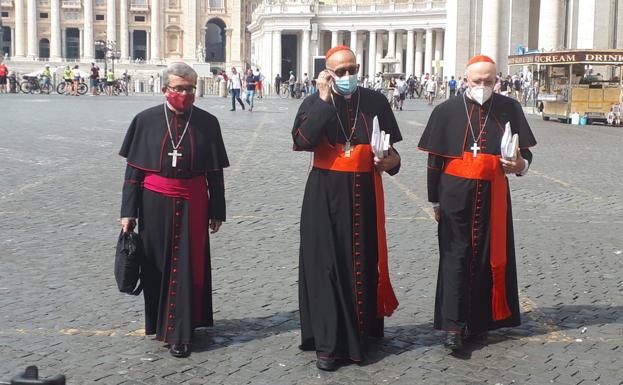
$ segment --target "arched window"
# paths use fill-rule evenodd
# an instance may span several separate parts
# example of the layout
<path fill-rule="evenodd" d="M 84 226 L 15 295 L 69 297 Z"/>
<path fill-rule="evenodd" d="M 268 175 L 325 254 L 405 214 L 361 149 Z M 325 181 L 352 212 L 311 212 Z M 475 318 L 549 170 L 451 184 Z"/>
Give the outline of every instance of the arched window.
<path fill-rule="evenodd" d="M 50 52 L 50 44 L 48 39 L 46 38 L 42 38 L 39 42 L 39 57 L 42 58 L 49 58 Z"/>
<path fill-rule="evenodd" d="M 225 62 L 225 47 L 226 41 L 225 24 L 221 19 L 215 18 L 208 21 L 206 25 L 205 46 L 206 51 L 205 58 L 206 62 Z"/>

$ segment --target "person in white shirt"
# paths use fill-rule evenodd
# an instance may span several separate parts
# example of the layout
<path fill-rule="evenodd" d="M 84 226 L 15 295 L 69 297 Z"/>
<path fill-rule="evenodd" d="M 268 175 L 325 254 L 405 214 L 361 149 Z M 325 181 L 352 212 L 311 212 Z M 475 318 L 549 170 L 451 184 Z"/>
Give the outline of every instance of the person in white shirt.
<path fill-rule="evenodd" d="M 236 111 L 236 100 L 240 104 L 243 110 L 245 110 L 244 104 L 240 96 L 241 90 L 242 80 L 241 76 L 237 71 L 235 67 L 232 67 L 232 73 L 229 79 L 229 85 L 232 101 L 232 107 L 230 111 Z"/>
<path fill-rule="evenodd" d="M 75 65 L 72 70 L 72 80 L 73 78 L 72 95 L 74 96 L 78 96 L 78 91 L 80 80 L 80 75 L 79 66 Z"/>
<path fill-rule="evenodd" d="M 437 84 L 435 76 L 431 76 L 431 77 L 428 82 L 427 80 L 426 87 L 426 96 L 428 101 L 428 105 L 433 105 L 434 100 L 437 87 Z"/>

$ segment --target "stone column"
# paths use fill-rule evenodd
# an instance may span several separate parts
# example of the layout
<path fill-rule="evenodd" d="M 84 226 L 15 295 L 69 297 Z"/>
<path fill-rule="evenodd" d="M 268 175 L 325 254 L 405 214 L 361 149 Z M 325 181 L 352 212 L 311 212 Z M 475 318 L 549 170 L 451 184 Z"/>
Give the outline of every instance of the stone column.
<path fill-rule="evenodd" d="M 364 45 L 364 37 L 362 34 L 361 38 L 357 40 L 356 48 L 355 49 L 356 61 L 359 65 L 359 69 L 358 74 L 357 74 L 359 78 L 363 77 L 364 73 L 363 61 Z"/>
<path fill-rule="evenodd" d="M 500 11 L 500 0 L 483 0 L 482 10 L 486 10 L 487 15 L 491 15 L 487 19 L 482 21 L 481 26 L 481 40 L 480 44 L 481 46 L 480 53 L 491 57 L 496 63 L 499 59 L 498 56 L 498 52 L 500 28 L 500 17 L 494 16 L 495 15 L 499 15 Z"/>
<path fill-rule="evenodd" d="M 51 26 L 50 37 L 51 35 L 50 44 L 50 61 L 57 62 L 62 60 L 61 55 L 61 39 L 60 8 L 60 0 L 51 0 L 51 15 L 50 13 Z M 89 0 L 85 0 L 85 2 Z"/>
<path fill-rule="evenodd" d="M 416 34 L 415 60 L 414 69 L 414 75 L 420 77 L 423 73 L 423 31 L 417 31 Z"/>
<path fill-rule="evenodd" d="M 395 58 L 396 38 L 396 32 L 395 30 L 391 30 L 389 31 L 388 32 L 388 45 L 386 57 L 389 58 Z"/>
<path fill-rule="evenodd" d="M 407 33 L 406 65 L 406 76 L 414 75 L 414 45 L 415 41 L 414 36 L 414 30 L 408 30 Z"/>
<path fill-rule="evenodd" d="M 433 48 L 433 29 L 426 29 L 425 44 L 424 67 L 424 73 L 428 73 L 431 74 L 432 72 Z"/>
<path fill-rule="evenodd" d="M 15 0 L 15 14 L 14 18 L 15 22 L 15 58 L 23 58 L 25 53 L 24 38 L 25 31 L 24 30 L 24 0 Z"/>
<path fill-rule="evenodd" d="M 357 45 L 358 41 L 357 38 L 358 38 L 356 29 L 355 31 L 350 31 L 350 49 L 355 53 L 356 53 Z"/>
<path fill-rule="evenodd" d="M 232 50 L 234 45 L 232 43 L 233 28 L 227 28 L 225 29 L 226 35 L 226 53 L 225 51 L 226 57 L 226 63 L 231 63 L 232 65 L 234 64 L 232 61 L 233 54 Z"/>
<path fill-rule="evenodd" d="M 83 20 L 83 40 L 84 48 L 82 52 L 83 60 L 89 61 L 94 59 L 94 45 L 93 22 L 93 0 L 83 0 L 84 13 Z M 128 0 L 122 0 L 123 2 Z"/>
<path fill-rule="evenodd" d="M 442 60 L 443 40 L 443 30 L 437 30 L 435 33 L 435 50 L 434 54 L 435 66 L 436 75 L 438 75 L 437 72 L 437 62 L 441 61 Z"/>
<path fill-rule="evenodd" d="M 331 31 L 331 47 L 329 47 L 329 49 L 334 47 L 338 45 L 339 31 Z"/>
<path fill-rule="evenodd" d="M 447 19 L 446 28 L 444 36 L 444 74 L 451 76 L 456 76 L 460 74 L 459 69 L 457 66 L 457 53 L 458 49 L 457 44 L 458 35 L 459 13 L 459 0 L 446 0 Z M 463 36 L 460 36 L 462 41 Z"/>
<path fill-rule="evenodd" d="M 186 0 L 182 2 L 185 15 L 185 21 L 182 46 L 183 48 L 183 57 L 185 60 L 195 62 L 197 59 L 197 49 L 198 45 L 197 38 L 197 0 Z"/>
<path fill-rule="evenodd" d="M 151 0 L 151 14 L 150 43 L 150 55 L 149 57 L 152 62 L 157 62 L 161 60 L 160 45 L 160 35 L 161 31 L 160 22 L 160 0 Z"/>
<path fill-rule="evenodd" d="M 377 33 L 376 44 L 376 51 L 375 60 L 376 72 L 382 72 L 383 70 L 383 65 L 381 62 L 382 57 L 383 59 L 383 54 L 384 38 L 383 34 L 378 35 L 378 31 Z"/>
<path fill-rule="evenodd" d="M 556 50 L 560 45 L 561 26 L 560 25 L 560 14 L 563 10 L 563 6 L 560 0 L 541 0 L 540 4 L 539 17 L 538 46 L 539 49 L 550 50 Z"/>
<path fill-rule="evenodd" d="M 38 50 L 37 27 L 37 21 L 36 0 L 27 0 L 27 35 L 28 33 L 27 42 L 27 56 L 30 58 L 39 57 Z"/>
<path fill-rule="evenodd" d="M 106 18 L 107 18 L 106 41 L 112 41 L 117 42 L 116 29 L 116 0 L 107 0 L 107 13 Z M 153 23 L 152 26 L 153 29 Z"/>
<path fill-rule="evenodd" d="M 395 72 L 402 73 L 404 67 L 403 50 L 403 35 L 402 31 L 401 31 L 397 33 L 396 38 L 396 46 L 395 50 L 396 54 L 396 58 L 398 62 L 395 67 Z"/>
<path fill-rule="evenodd" d="M 145 60 L 150 60 L 152 56 L 151 55 L 151 44 L 152 46 L 151 37 L 151 33 L 150 31 L 146 31 L 146 47 Z"/>
<path fill-rule="evenodd" d="M 119 39 L 120 59 L 124 61 L 129 60 L 129 36 L 128 15 L 129 9 L 128 4 L 128 0 L 120 0 L 119 8 L 120 8 L 119 16 L 120 22 L 120 34 Z M 85 1 L 93 1 L 91 0 L 82 0 Z M 85 24 L 85 30 L 86 28 L 86 22 Z"/>
<path fill-rule="evenodd" d="M 273 51 L 272 49 L 273 56 L 272 61 L 273 71 L 273 82 L 275 77 L 278 73 L 282 78 L 285 74 L 281 73 L 282 69 L 281 63 L 282 59 L 281 46 L 281 31 L 273 31 L 272 36 L 273 34 Z"/>
<path fill-rule="evenodd" d="M 595 0 L 578 0 L 578 13 L 581 19 L 577 26 L 577 39 L 576 48 L 581 49 L 594 49 L 595 35 L 596 8 Z"/>
<path fill-rule="evenodd" d="M 367 74 L 372 78 L 377 72 L 376 65 L 376 60 L 377 34 L 376 30 L 371 30 L 369 32 L 369 36 L 368 43 L 369 41 L 368 52 L 368 70 Z"/>
<path fill-rule="evenodd" d="M 301 71 L 303 74 L 306 73 L 310 76 L 310 80 L 313 76 L 313 74 L 310 75 L 310 31 L 306 29 L 302 31 L 301 52 Z"/>

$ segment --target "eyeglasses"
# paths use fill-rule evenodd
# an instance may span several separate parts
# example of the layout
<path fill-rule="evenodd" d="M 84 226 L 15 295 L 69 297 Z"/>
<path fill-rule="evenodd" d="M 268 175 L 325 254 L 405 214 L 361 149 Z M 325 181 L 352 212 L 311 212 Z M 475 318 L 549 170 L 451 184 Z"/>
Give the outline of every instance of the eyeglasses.
<path fill-rule="evenodd" d="M 352 75 L 357 73 L 359 69 L 359 65 L 357 63 L 356 65 L 352 65 L 347 67 L 342 67 L 335 69 L 328 69 L 333 72 L 334 72 L 336 76 L 340 77 L 344 76 L 347 72 Z"/>
<path fill-rule="evenodd" d="M 180 86 L 174 86 L 176 87 L 167 86 L 168 91 L 169 90 L 180 94 L 185 92 L 188 94 L 195 94 L 196 90 L 196 87 L 194 86 L 186 86 L 188 87 Z"/>

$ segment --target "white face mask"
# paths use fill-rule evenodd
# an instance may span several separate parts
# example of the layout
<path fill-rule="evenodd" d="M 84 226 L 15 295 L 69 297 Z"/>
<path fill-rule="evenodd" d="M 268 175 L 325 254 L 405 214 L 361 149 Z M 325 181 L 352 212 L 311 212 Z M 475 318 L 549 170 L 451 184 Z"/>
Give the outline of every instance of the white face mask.
<path fill-rule="evenodd" d="M 490 98 L 493 92 L 492 88 L 488 86 L 476 86 L 474 87 L 470 87 L 468 90 L 470 98 L 479 104 L 482 105 Z"/>

